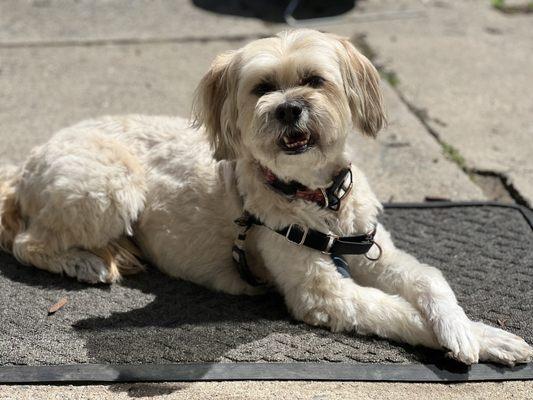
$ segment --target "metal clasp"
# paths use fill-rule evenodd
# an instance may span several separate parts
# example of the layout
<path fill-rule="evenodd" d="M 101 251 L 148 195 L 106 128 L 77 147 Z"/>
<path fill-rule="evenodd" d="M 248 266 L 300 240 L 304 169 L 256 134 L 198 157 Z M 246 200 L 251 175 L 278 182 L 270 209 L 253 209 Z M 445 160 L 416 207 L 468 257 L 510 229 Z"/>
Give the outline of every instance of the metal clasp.
<path fill-rule="evenodd" d="M 373 242 L 373 246 L 368 250 L 370 251 L 374 245 L 375 246 L 376 246 L 379 252 L 377 256 L 378 257 L 373 258 L 368 256 L 368 252 L 364 254 L 365 258 L 366 258 L 370 261 L 374 262 L 378 261 L 381 257 L 383 252 L 382 248 L 377 242 Z"/>
<path fill-rule="evenodd" d="M 301 227 L 300 225 L 296 224 L 291 224 L 289 227 L 285 236 L 286 240 L 290 242 L 298 245 L 302 245 L 304 243 L 308 233 L 309 229 L 308 227 Z M 293 227 L 295 227 L 303 232 L 300 242 L 296 242 L 290 239 L 289 237 Z"/>
<path fill-rule="evenodd" d="M 325 250 L 321 251 L 323 254 L 330 255 L 331 253 L 330 251 L 336 239 L 338 239 L 338 236 L 334 235 L 328 235 L 329 237 L 328 243 Z"/>

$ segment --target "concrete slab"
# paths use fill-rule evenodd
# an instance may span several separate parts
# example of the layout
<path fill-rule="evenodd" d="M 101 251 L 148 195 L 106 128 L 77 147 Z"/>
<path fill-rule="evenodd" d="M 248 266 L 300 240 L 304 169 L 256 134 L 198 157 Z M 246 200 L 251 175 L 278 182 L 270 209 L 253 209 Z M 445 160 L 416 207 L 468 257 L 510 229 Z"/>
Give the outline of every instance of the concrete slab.
<path fill-rule="evenodd" d="M 221 51 L 239 47 L 247 41 L 282 28 L 279 24 L 266 23 L 257 19 L 218 14 L 200 9 L 188 1 L 157 0 L 149 2 L 119 0 L 111 2 L 96 2 L 82 1 L 66 4 L 48 0 L 21 2 L 14 0 L 0 2 L 0 96 L 5 100 L 0 115 L 0 136 L 4 144 L 0 149 L 0 160 L 20 163 L 32 147 L 45 141 L 56 130 L 85 118 L 106 114 L 146 113 L 188 115 L 193 92 L 196 84 L 214 56 Z M 389 90 L 387 96 L 392 117 L 390 129 L 375 143 L 359 138 L 354 139 L 359 162 L 368 173 L 381 199 L 410 201 L 423 200 L 425 196 L 471 199 L 482 198 L 481 191 L 445 159 L 422 127 L 400 103 L 396 95 Z M 250 11 L 237 5 L 234 13 L 245 15 Z"/>
<path fill-rule="evenodd" d="M 21 163 L 32 146 L 43 142 L 57 130 L 83 119 L 108 114 L 123 114 L 132 113 L 189 115 L 191 101 L 196 84 L 207 69 L 215 54 L 232 47 L 239 47 L 241 43 L 216 42 L 202 43 L 111 46 L 83 46 L 42 48 L 38 47 L 11 49 L 0 49 L 0 94 L 3 104 L 0 114 L 0 136 L 2 143 L 0 150 L 0 159 Z"/>
<path fill-rule="evenodd" d="M 376 140 L 359 136 L 355 137 L 351 143 L 353 158 L 356 164 L 365 171 L 372 186 L 382 201 L 424 201 L 425 197 L 446 198 L 457 200 L 473 200 L 486 198 L 481 190 L 453 163 L 444 157 L 440 146 L 419 121 L 407 108 L 401 101 L 396 93 L 387 82 L 383 82 L 383 87 L 388 116 L 389 124 L 378 136 Z"/>
<path fill-rule="evenodd" d="M 0 96 L 3 100 L 3 107 L 0 113 L 0 139 L 3 144 L 0 148 L 0 160 L 21 163 L 32 147 L 45 141 L 57 130 L 83 119 L 108 114 L 144 113 L 148 114 L 189 115 L 191 99 L 197 83 L 217 53 L 243 45 L 245 41 L 213 41 L 202 43 L 194 42 L 176 43 L 51 47 L 28 47 L 0 49 Z M 366 171 L 382 201 L 421 201 L 427 196 L 460 199 L 483 199 L 481 191 L 455 166 L 444 158 L 440 149 L 418 121 L 412 116 L 393 91 L 385 85 L 391 125 L 376 142 L 353 135 L 357 163 Z"/>
<path fill-rule="evenodd" d="M 47 42 L 60 43 L 65 42 L 128 39 L 142 40 L 151 39 L 223 39 L 245 37 L 254 37 L 261 33 L 269 32 L 267 24 L 257 19 L 228 15 L 222 18 L 217 14 L 197 7 L 190 0 L 129 0 L 97 1 L 85 0 L 77 1 L 31 0 L 26 1 L 12 0 L 2 0 L 0 4 L 0 44 L 43 43 Z"/>
<path fill-rule="evenodd" d="M 446 400 L 501 399 L 530 400 L 533 389 L 533 381 L 468 383 L 464 384 L 425 384 L 349 382 L 259 382 L 211 382 L 189 383 L 149 383 L 81 386 L 52 386 L 42 385 L 0 386 L 0 399 L 41 400 L 77 399 L 94 400 L 143 398 L 160 399 L 184 399 L 188 400 L 201 399 L 247 400 L 252 399 L 271 400 L 328 400 L 347 399 L 370 400 L 415 400 L 419 399 Z"/>
<path fill-rule="evenodd" d="M 357 25 L 346 23 L 331 28 L 348 35 L 355 30 L 367 34 L 367 41 L 377 54 L 378 61 L 388 69 L 394 71 L 398 78 L 398 88 L 407 101 L 419 109 L 430 127 L 446 142 L 455 147 L 464 158 L 468 168 L 481 171 L 491 171 L 504 175 L 526 200 L 533 205 L 533 97 L 531 93 L 533 78 L 533 33 L 531 16 L 524 14 L 506 15 L 492 8 L 489 1 L 482 0 L 469 2 L 430 0 L 419 3 L 388 0 L 364 2 L 367 12 L 413 9 L 424 11 L 416 18 L 390 19 L 359 21 Z"/>

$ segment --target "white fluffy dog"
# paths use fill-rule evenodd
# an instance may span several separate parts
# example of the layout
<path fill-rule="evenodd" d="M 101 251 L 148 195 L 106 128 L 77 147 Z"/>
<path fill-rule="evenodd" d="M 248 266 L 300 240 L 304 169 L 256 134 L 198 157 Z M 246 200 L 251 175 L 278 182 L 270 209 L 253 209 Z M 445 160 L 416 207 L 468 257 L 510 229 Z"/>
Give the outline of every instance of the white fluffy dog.
<path fill-rule="evenodd" d="M 138 272 L 140 255 L 169 275 L 232 294 L 254 294 L 261 290 L 243 279 L 246 275 L 259 277 L 281 292 L 293 317 L 309 324 L 325 326 L 335 331 L 353 331 L 448 351 L 451 357 L 468 364 L 486 360 L 510 365 L 530 361 L 533 350 L 521 337 L 468 319 L 440 271 L 395 248 L 385 228 L 376 222 L 381 207 L 361 171 L 351 165 L 345 154 L 345 142 L 354 129 L 374 137 L 385 122 L 378 74 L 370 62 L 345 39 L 309 30 L 296 30 L 253 42 L 240 49 L 219 55 L 199 85 L 194 110 L 196 125 L 203 127 L 204 136 L 178 118 L 130 116 L 89 120 L 58 132 L 48 143 L 33 150 L 22 169 L 3 169 L 0 175 L 0 244 L 21 262 L 91 283 L 116 281 L 122 274 Z M 355 243 L 367 248 L 359 253 L 341 252 L 345 236 L 355 236 Z M 236 268 L 232 252 L 244 249 L 250 270 Z M 310 246 L 308 235 L 322 240 L 323 248 Z M 241 219 L 244 229 L 233 222 L 246 211 L 253 217 Z M 351 275 L 347 278 L 338 267 L 339 259 Z M 340 191 L 331 188 L 341 175 Z M 343 255 L 335 261 L 330 252 Z"/>

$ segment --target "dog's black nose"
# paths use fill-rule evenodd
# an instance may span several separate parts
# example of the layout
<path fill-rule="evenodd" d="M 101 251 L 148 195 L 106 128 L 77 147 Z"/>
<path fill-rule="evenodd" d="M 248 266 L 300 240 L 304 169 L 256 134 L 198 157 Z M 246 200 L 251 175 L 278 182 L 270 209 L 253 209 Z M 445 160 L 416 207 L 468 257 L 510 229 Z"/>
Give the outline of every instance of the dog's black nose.
<path fill-rule="evenodd" d="M 291 125 L 297 122 L 302 112 L 302 106 L 299 102 L 293 101 L 289 101 L 279 105 L 276 109 L 275 112 L 276 119 L 280 122 L 289 125 Z"/>

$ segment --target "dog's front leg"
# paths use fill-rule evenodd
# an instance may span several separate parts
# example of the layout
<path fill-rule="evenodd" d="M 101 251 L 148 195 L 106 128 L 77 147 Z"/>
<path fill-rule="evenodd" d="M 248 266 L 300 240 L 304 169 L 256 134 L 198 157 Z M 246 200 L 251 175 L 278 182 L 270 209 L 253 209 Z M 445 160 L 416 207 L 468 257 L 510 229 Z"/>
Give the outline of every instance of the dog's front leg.
<path fill-rule="evenodd" d="M 390 294 L 399 294 L 417 308 L 431 325 L 440 345 L 450 351 L 449 355 L 460 361 L 469 364 L 482 360 L 510 364 L 529 361 L 533 354 L 532 350 L 523 339 L 508 332 L 476 322 L 470 321 L 463 310 L 459 305 L 451 288 L 440 271 L 435 268 L 420 262 L 414 257 L 396 248 L 386 230 L 380 225 L 377 230 L 376 241 L 383 251 L 378 261 L 373 262 L 362 256 L 349 257 L 351 274 L 358 283 L 378 288 Z M 373 247 L 370 256 L 376 256 L 377 248 Z"/>
<path fill-rule="evenodd" d="M 399 296 L 389 295 L 378 289 L 359 286 L 350 278 L 344 278 L 337 270 L 330 257 L 315 251 L 285 243 L 266 249 L 263 253 L 269 269 L 285 299 L 287 306 L 294 317 L 311 325 L 328 327 L 333 331 L 355 331 L 361 334 L 373 334 L 386 338 L 415 345 L 422 345 L 434 348 L 441 348 L 436 339 L 431 328 L 421 313 L 407 301 Z"/>

